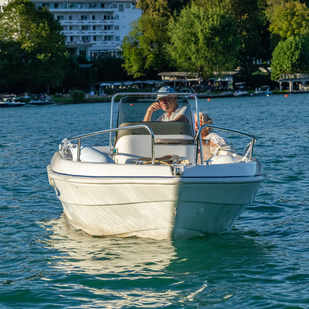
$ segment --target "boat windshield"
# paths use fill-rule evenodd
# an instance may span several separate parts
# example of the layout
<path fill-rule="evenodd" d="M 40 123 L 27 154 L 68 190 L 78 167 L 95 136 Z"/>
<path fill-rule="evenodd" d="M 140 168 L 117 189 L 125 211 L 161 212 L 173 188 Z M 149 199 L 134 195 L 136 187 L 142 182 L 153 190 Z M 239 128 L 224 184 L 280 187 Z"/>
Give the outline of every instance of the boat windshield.
<path fill-rule="evenodd" d="M 154 101 L 155 103 L 155 98 L 147 97 L 144 98 L 140 96 L 129 96 L 121 99 L 119 103 L 118 112 L 117 127 L 124 123 L 137 122 L 142 122 L 149 107 Z M 186 97 L 178 97 L 177 99 L 178 107 L 180 108 L 187 107 L 188 112 L 187 114 L 189 119 L 188 120 L 191 125 L 193 125 L 192 116 L 192 111 L 189 103 Z M 160 121 L 159 119 L 165 112 L 161 109 L 153 113 L 151 118 L 151 122 Z"/>

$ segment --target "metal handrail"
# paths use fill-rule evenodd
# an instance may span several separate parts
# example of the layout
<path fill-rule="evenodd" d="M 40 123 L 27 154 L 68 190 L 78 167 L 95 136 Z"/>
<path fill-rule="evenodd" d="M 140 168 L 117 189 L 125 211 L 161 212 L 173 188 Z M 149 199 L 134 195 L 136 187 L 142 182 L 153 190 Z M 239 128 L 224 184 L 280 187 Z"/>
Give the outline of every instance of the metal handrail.
<path fill-rule="evenodd" d="M 257 137 L 251 134 L 246 133 L 241 131 L 230 129 L 218 126 L 208 124 L 204 124 L 206 125 L 201 126 L 198 131 L 196 135 L 196 139 L 197 141 L 200 140 L 200 148 L 202 150 L 200 135 L 203 129 L 209 127 L 222 130 L 225 131 L 236 133 L 247 136 L 252 138 L 251 144 L 250 146 L 249 159 L 250 161 L 252 157 L 254 144 L 257 139 Z M 197 143 L 196 153 L 195 160 L 195 165 L 197 165 L 198 157 L 198 145 L 199 143 Z M 201 164 L 203 164 L 203 157 L 201 152 Z"/>
<path fill-rule="evenodd" d="M 151 158 L 153 166 L 155 164 L 154 147 L 154 134 L 152 130 L 149 126 L 143 124 L 139 124 L 139 125 L 128 126 L 111 129 L 99 131 L 91 133 L 86 134 L 64 139 L 63 142 L 66 141 L 78 140 L 77 157 L 77 161 L 80 161 L 80 157 L 81 139 L 83 138 L 97 135 L 107 133 L 111 133 L 117 131 L 128 129 L 132 130 L 142 128 L 146 128 L 151 136 L 152 143 L 151 141 Z M 111 149 L 110 147 L 109 156 L 111 156 Z"/>

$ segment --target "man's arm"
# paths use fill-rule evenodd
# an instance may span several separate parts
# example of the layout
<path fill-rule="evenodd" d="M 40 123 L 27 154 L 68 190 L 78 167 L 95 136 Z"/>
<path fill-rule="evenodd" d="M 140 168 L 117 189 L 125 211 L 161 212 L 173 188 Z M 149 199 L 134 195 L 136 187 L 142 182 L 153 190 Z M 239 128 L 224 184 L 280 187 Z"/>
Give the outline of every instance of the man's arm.
<path fill-rule="evenodd" d="M 147 121 L 151 121 L 151 119 L 153 112 L 160 109 L 161 107 L 160 108 L 160 103 L 158 102 L 153 102 L 155 103 L 151 104 L 147 110 L 147 111 L 143 120 L 144 122 Z"/>

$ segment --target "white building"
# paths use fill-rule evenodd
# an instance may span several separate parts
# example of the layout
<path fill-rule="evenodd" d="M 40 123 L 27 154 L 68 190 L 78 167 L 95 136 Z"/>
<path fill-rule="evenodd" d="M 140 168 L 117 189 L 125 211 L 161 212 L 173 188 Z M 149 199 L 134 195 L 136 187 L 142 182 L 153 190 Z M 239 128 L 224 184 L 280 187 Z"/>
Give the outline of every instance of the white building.
<path fill-rule="evenodd" d="M 136 6 L 137 1 L 121 0 L 53 0 L 32 0 L 35 5 L 47 7 L 63 27 L 63 32 L 66 37 L 66 42 L 69 49 L 76 55 L 84 56 L 88 59 L 108 54 L 115 55 L 121 50 L 122 40 L 127 35 L 130 30 L 130 23 L 140 17 L 142 12 Z"/>

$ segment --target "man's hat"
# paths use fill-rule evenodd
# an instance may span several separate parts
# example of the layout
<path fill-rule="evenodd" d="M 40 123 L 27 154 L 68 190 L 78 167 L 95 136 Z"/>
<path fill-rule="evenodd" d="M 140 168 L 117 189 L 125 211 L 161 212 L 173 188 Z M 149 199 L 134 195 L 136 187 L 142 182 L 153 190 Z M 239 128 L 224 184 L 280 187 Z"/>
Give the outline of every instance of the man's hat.
<path fill-rule="evenodd" d="M 161 87 L 158 92 L 163 94 L 158 94 L 156 100 L 159 100 L 161 98 L 166 97 L 170 94 L 172 93 L 176 93 L 175 89 L 169 86 L 163 86 L 165 87 Z"/>

